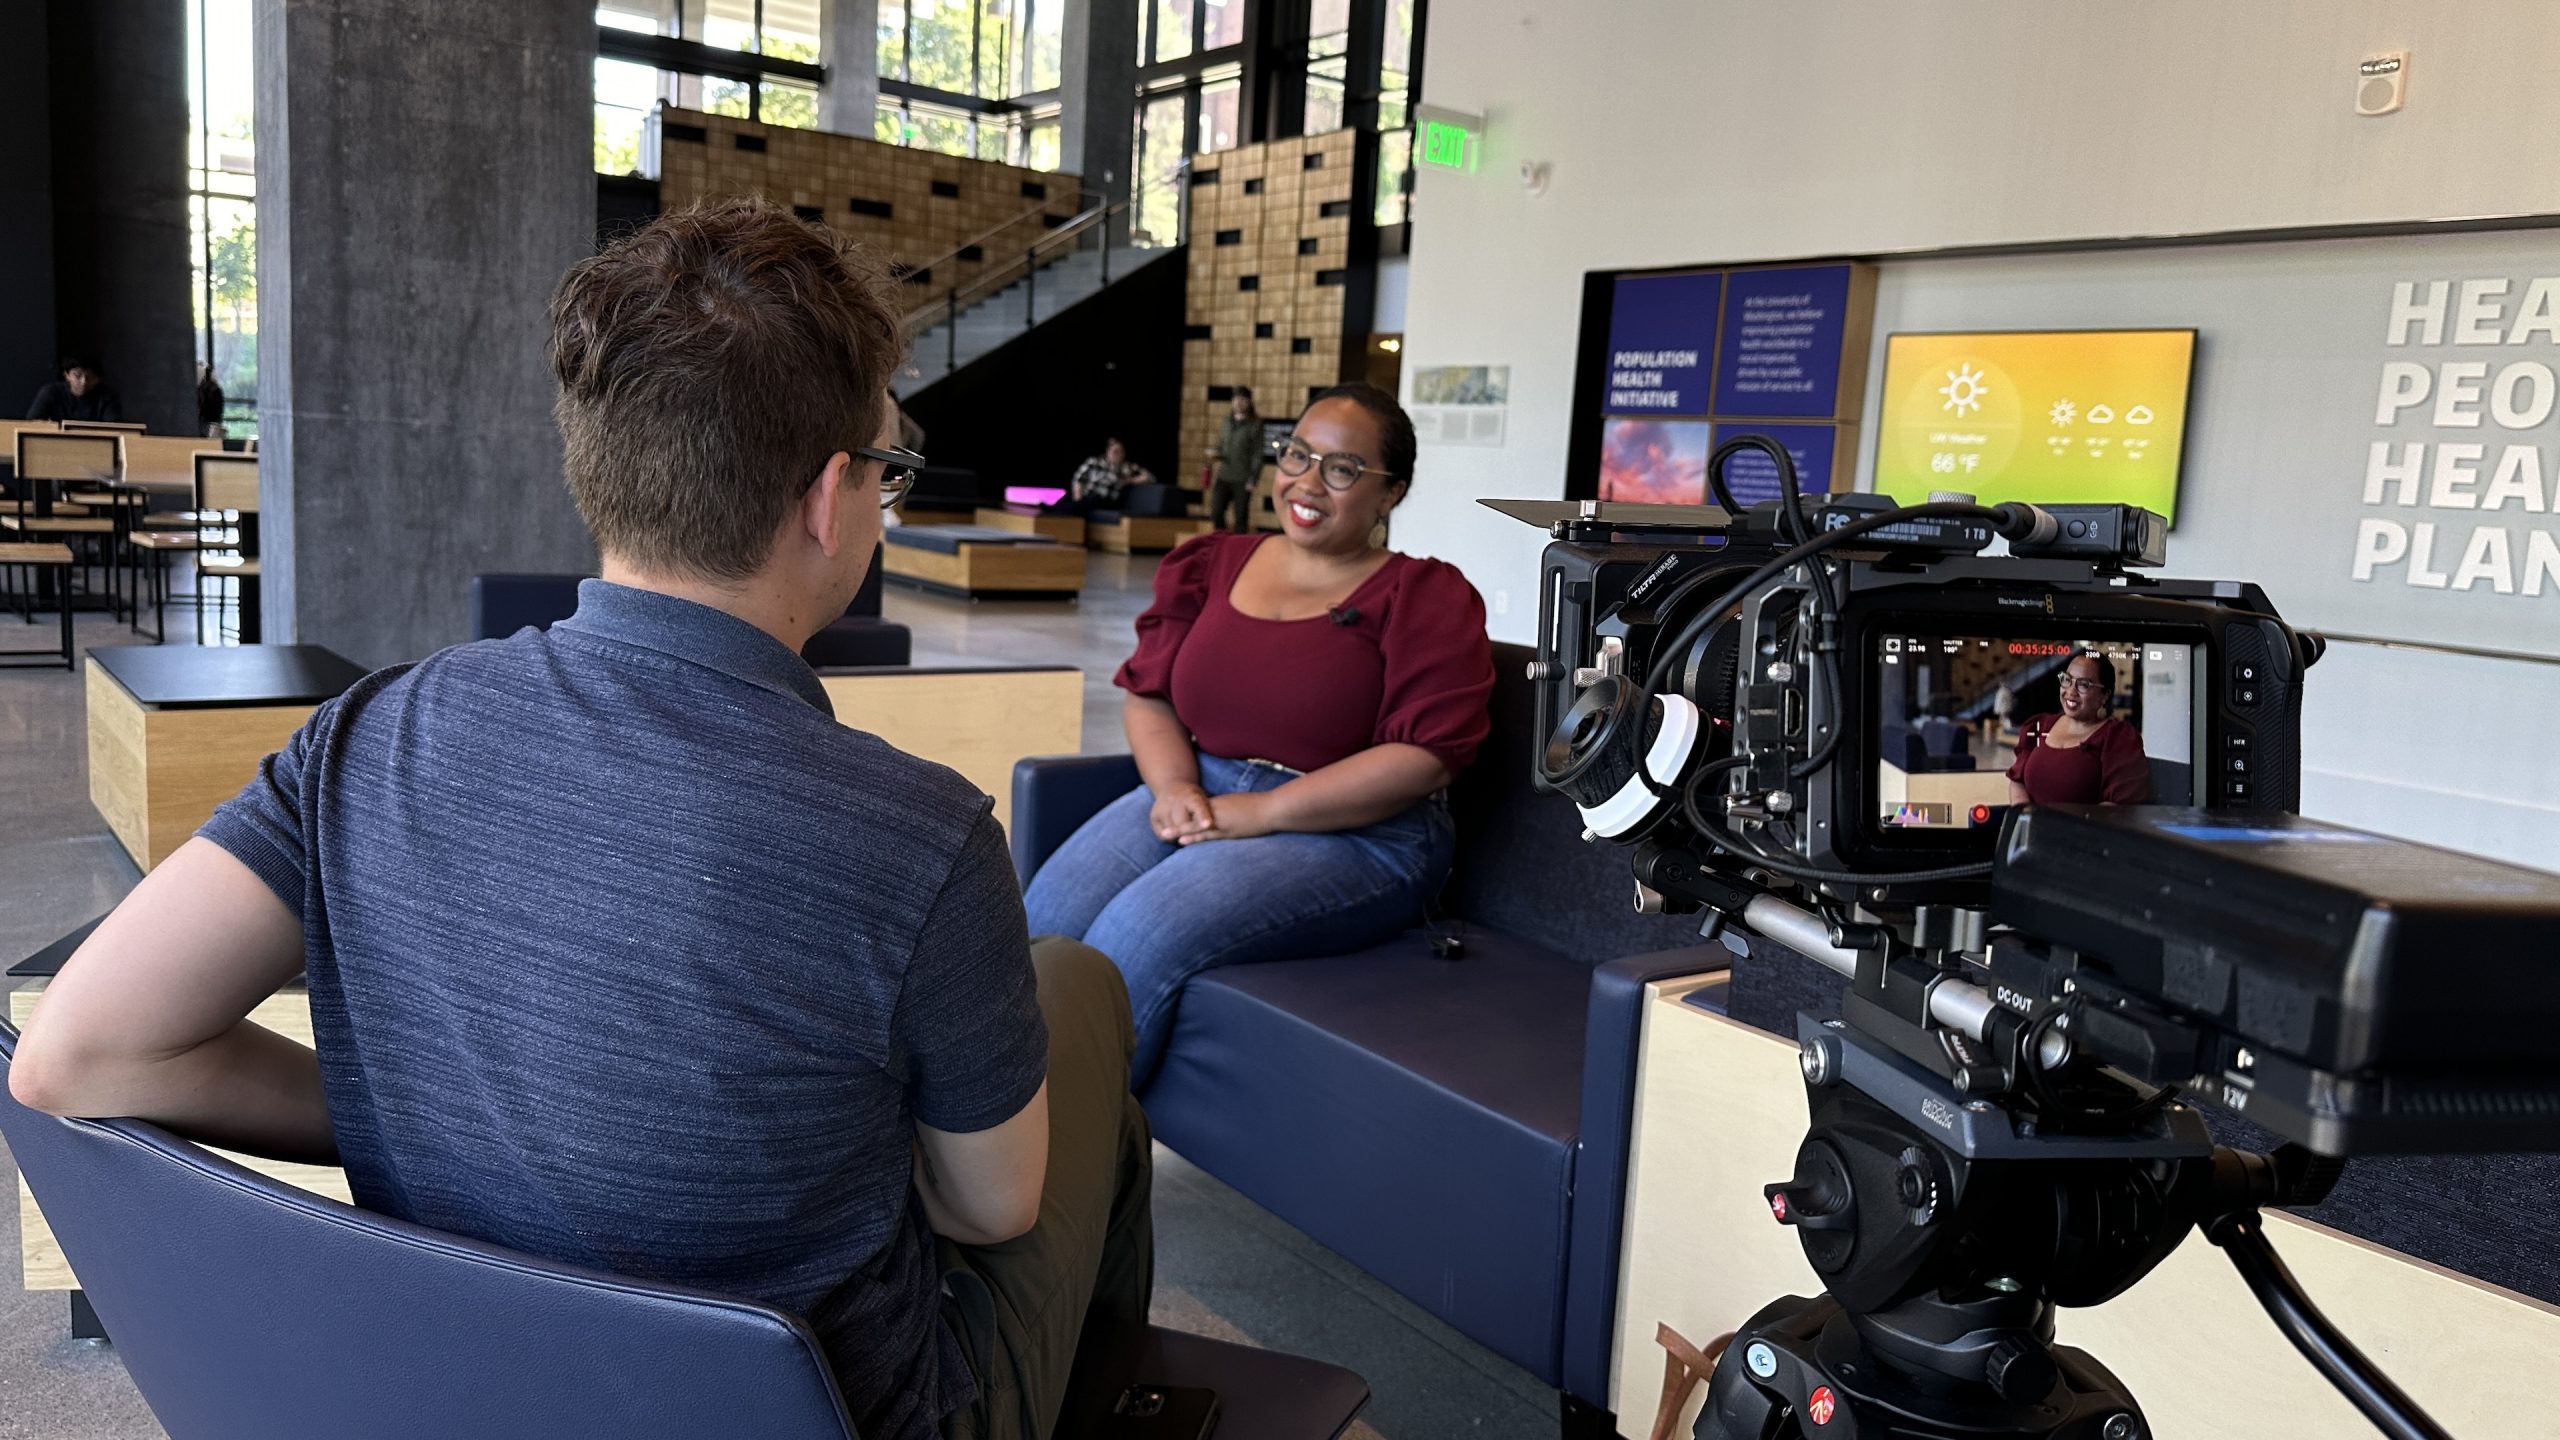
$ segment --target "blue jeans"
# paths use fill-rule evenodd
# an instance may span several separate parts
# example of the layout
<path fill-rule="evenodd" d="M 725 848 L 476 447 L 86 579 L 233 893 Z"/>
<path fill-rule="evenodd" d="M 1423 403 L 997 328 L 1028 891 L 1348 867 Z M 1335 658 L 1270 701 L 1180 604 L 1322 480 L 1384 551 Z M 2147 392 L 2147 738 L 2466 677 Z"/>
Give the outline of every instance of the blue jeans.
<path fill-rule="evenodd" d="M 1341 954 L 1363 948 L 1420 924 L 1453 864 L 1454 831 L 1446 806 L 1434 797 L 1367 828 L 1331 833 L 1287 833 L 1182 846 L 1157 839 L 1148 818 L 1156 796 L 1143 784 L 1099 811 L 1060 847 L 1035 875 L 1024 896 L 1031 933 L 1077 938 L 1116 961 L 1127 983 L 1138 1036 L 1130 1083 L 1141 1089 L 1164 1056 L 1180 991 L 1191 976 L 1219 966 Z M 1201 785 L 1211 796 L 1272 790 L 1297 776 L 1276 766 L 1200 756 Z"/>

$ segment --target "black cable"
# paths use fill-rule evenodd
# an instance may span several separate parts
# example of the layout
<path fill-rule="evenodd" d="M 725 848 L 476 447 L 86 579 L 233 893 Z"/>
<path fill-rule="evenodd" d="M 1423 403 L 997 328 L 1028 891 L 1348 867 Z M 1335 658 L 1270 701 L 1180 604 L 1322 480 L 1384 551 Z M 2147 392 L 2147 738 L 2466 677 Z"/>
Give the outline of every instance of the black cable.
<path fill-rule="evenodd" d="M 1979 520 L 1997 525 L 2005 518 L 1992 509 L 1962 502 L 1932 502 L 1863 516 L 1780 553 L 1729 588 L 1717 601 L 1698 612 L 1657 654 L 1645 680 L 1647 690 L 1657 689 L 1663 670 L 1729 608 L 1771 579 L 1811 556 L 1877 530 L 1916 519 L 1944 517 Z"/>
<path fill-rule="evenodd" d="M 2262 1217 L 2254 1210 L 2221 1217 L 2204 1227 L 2208 1239 L 2226 1252 L 2259 1302 L 2296 1348 L 2384 1434 L 2396 1440 L 2450 1440 L 2450 1436 L 2401 1390 L 2321 1313 L 2277 1254 L 2264 1233 Z"/>

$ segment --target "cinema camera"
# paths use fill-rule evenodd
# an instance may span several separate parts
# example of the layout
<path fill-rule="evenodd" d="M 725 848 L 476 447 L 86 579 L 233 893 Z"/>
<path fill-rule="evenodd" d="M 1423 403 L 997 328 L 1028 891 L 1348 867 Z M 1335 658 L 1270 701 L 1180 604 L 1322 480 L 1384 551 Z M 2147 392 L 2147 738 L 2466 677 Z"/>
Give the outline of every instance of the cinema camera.
<path fill-rule="evenodd" d="M 1710 457 L 1711 507 L 1487 501 L 1551 532 L 1541 589 L 1539 783 L 1573 799 L 1594 838 L 1631 845 L 1639 909 L 1704 913 L 1703 932 L 1741 950 L 1740 930 L 1764 935 L 1851 978 L 1838 1020 L 1797 1020 L 1812 1122 L 1790 1178 L 1765 1190 L 1772 1216 L 1795 1229 L 1828 1294 L 1780 1299 L 1748 1318 L 1721 1354 L 1695 1434 L 1702 1439 L 2043 1436 L 2141 1440 L 2153 1433 L 2127 1389 L 2086 1353 L 2053 1344 L 2055 1308 L 2102 1304 L 2142 1279 L 2197 1227 L 2224 1250 L 2294 1345 L 2387 1435 L 2443 1433 L 2317 1311 L 2266 1242 L 2260 1206 L 2317 1204 L 2351 1155 L 2560 1149 L 2560 990 L 2545 956 L 2560 927 L 2560 879 L 2296 817 L 2301 685 L 2322 644 L 2289 629 L 2254 585 L 2144 577 L 2163 560 L 2164 522 L 2139 508 L 1799 497 L 1785 452 L 1749 437 Z M 2150 763 L 2153 806 L 2010 806 L 2005 750 L 2082 652 L 2107 657 Z M 2245 1117 L 2288 1142 L 2269 1155 L 2215 1146 L 2189 1095 Z M 1732 502 L 1724 466 L 1755 449 L 1778 468 L 1781 499 L 1744 511 Z"/>

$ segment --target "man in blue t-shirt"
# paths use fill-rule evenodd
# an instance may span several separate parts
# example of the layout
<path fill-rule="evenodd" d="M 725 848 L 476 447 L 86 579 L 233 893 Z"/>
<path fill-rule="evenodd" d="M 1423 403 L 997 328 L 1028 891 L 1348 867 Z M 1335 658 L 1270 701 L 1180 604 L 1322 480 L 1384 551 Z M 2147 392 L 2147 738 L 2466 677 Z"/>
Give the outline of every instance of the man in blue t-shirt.
<path fill-rule="evenodd" d="M 20 1101 L 63 1115 L 144 1117 L 228 1148 L 344 1166 L 359 1204 L 424 1225 L 583 1266 L 754 1297 L 812 1322 L 865 1440 L 1049 1435 L 1077 1370 L 1077 1412 L 1116 1389 L 1147 1311 L 1151 1258 L 1146 1122 L 1127 1092 L 1132 1020 L 1116 968 L 1084 946 L 1031 942 L 991 801 L 957 775 L 839 723 L 798 649 L 855 595 L 903 475 L 879 456 L 898 436 L 885 382 L 902 349 L 895 293 L 877 271 L 777 206 L 739 201 L 669 215 L 570 271 L 551 308 L 567 481 L 603 557 L 571 620 L 375 673 L 318 710 L 247 788 L 144 880 L 71 960 L 30 1021 L 11 1079 Z M 244 1021 L 260 998 L 295 978 L 308 983 L 317 1053 Z"/>

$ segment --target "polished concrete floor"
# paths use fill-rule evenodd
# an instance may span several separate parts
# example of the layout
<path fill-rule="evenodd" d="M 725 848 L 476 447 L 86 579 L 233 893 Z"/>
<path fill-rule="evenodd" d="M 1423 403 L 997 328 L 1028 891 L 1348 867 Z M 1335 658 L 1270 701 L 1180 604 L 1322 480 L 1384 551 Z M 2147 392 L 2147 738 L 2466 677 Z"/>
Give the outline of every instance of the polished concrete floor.
<path fill-rule="evenodd" d="M 1376 1396 L 1355 1434 L 1375 1440 L 1527 1439 L 1555 1434 L 1554 1396 L 1532 1377 L 1467 1341 L 1161 1146 L 1157 1154 L 1158 1319 L 1180 1328 L 1328 1359 L 1366 1375 Z M 87 801 L 82 683 L 76 671 L 0 671 L 0 964 L 10 963 L 112 905 L 138 877 Z M 1147 602 L 1153 559 L 1092 555 L 1085 598 L 1078 604 L 969 603 L 890 589 L 887 614 L 913 628 L 916 664 L 1074 663 L 1087 673 L 1086 750 L 1125 750 L 1110 675 L 1131 644 L 1131 621 Z M 0 1258 L 0 1437 L 108 1440 L 161 1435 L 109 1346 L 69 1339 L 64 1297 L 20 1291 Z M 131 643 L 123 626 L 85 616 L 78 627 L 82 647 Z M 17 1254 L 16 1206 L 0 1202 L 0 1257 Z M 0 649 L 42 642 L 16 622 L 0 615 Z"/>

